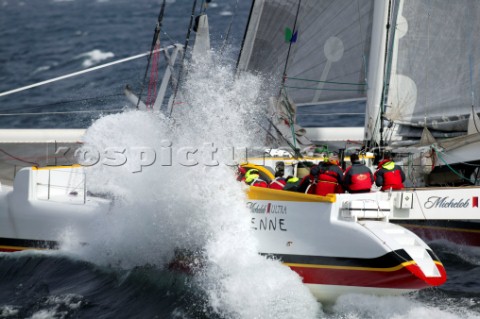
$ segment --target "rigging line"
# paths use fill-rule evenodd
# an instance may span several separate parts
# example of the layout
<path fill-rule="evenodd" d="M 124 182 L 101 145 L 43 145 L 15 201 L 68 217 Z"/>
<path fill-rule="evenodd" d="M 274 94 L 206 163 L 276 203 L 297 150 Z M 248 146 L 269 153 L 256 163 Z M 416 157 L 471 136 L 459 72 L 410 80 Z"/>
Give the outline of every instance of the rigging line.
<path fill-rule="evenodd" d="M 13 155 L 2 149 L 0 149 L 0 152 L 4 153 L 4 154 L 13 159 L 18 161 L 26 163 L 31 165 L 38 166 L 39 166 L 39 164 L 35 162 L 31 162 L 20 158 Z"/>
<path fill-rule="evenodd" d="M 73 111 L 67 111 L 47 112 L 40 112 L 20 113 L 0 113 L 0 116 L 18 116 L 47 115 L 61 115 L 72 114 L 91 113 L 112 112 L 117 112 L 125 110 L 123 109 L 107 109 L 103 110 L 93 110 Z"/>
<path fill-rule="evenodd" d="M 301 2 L 301 0 L 298 0 L 297 12 L 296 12 L 292 33 L 292 37 L 289 42 L 289 45 L 285 62 L 282 79 L 280 91 L 278 95 L 280 96 L 286 80 L 288 63 L 291 51 L 292 45 L 292 40 L 295 35 L 295 33 L 297 30 L 297 23 L 300 10 Z"/>
<path fill-rule="evenodd" d="M 364 91 L 364 89 L 339 89 L 321 88 L 315 88 L 301 87 L 284 85 L 281 87 L 285 88 L 298 89 L 306 90 L 325 91 L 338 91 L 353 92 Z"/>
<path fill-rule="evenodd" d="M 294 120 L 295 111 L 288 98 L 286 94 L 286 90 L 283 90 L 284 94 L 283 102 L 288 112 L 288 115 L 289 121 L 292 137 L 294 148 L 297 149 L 296 139 L 295 135 Z"/>
<path fill-rule="evenodd" d="M 137 102 L 136 108 L 139 109 L 139 106 L 141 99 L 142 94 L 144 89 L 147 76 L 152 56 L 154 54 L 155 48 L 159 39 L 159 35 L 161 31 L 162 24 L 166 0 L 163 0 L 158 17 L 157 16 L 157 21 L 154 34 L 152 41 L 150 52 L 149 56 L 148 57 L 147 64 L 140 91 Z M 157 53 L 156 51 L 155 54 Z"/>
<path fill-rule="evenodd" d="M 235 67 L 235 71 L 238 77 L 238 69 L 240 61 L 240 59 L 243 54 L 243 50 L 245 43 L 248 31 L 248 27 L 250 24 L 254 7 L 256 2 L 255 1 L 251 1 L 251 3 L 249 15 L 247 21 L 246 27 L 246 31 L 244 32 L 240 48 L 240 52 L 239 52 Z"/>
<path fill-rule="evenodd" d="M 223 56 L 224 50 L 226 46 L 231 30 L 233 24 L 234 18 L 236 15 L 238 7 L 238 4 L 239 0 L 236 0 L 234 11 L 232 15 L 232 18 L 229 25 L 223 42 L 220 51 L 220 56 Z"/>
<path fill-rule="evenodd" d="M 175 41 L 166 31 L 162 31 L 162 34 L 168 38 L 168 39 L 172 44 L 172 45 L 176 43 L 177 42 L 179 41 Z"/>
<path fill-rule="evenodd" d="M 274 140 L 278 143 L 279 143 L 279 141 L 277 137 L 273 135 L 270 131 L 262 126 L 259 122 L 255 121 L 255 123 L 269 135 Z"/>
<path fill-rule="evenodd" d="M 297 116 L 307 116 L 305 115 L 312 116 L 334 116 L 343 115 L 341 116 L 348 115 L 365 115 L 365 113 L 317 113 L 313 112 L 311 113 L 297 113 Z"/>
<path fill-rule="evenodd" d="M 427 16 L 427 61 L 425 64 L 425 90 L 426 92 L 425 97 L 425 101 L 424 112 L 425 110 L 424 119 L 424 127 L 428 126 L 427 125 L 428 109 L 428 100 L 429 102 L 428 95 L 428 65 L 429 61 L 428 60 L 430 57 L 430 23 L 431 5 L 431 1 L 429 0 L 427 2 L 428 9 Z"/>
<path fill-rule="evenodd" d="M 167 61 L 167 67 L 170 71 L 170 80 L 168 83 L 173 92 L 178 83 L 178 81 L 175 77 L 175 72 L 172 61 L 168 52 L 169 51 L 164 51 L 165 60 Z"/>
<path fill-rule="evenodd" d="M 208 7 L 208 4 L 213 0 L 202 0 L 202 3 L 200 8 L 201 8 L 200 14 L 205 14 Z"/>
<path fill-rule="evenodd" d="M 346 85 L 361 86 L 365 86 L 368 84 L 366 83 L 360 83 L 344 82 L 326 81 L 309 79 L 293 77 L 290 77 L 286 76 L 285 79 L 289 80 L 289 79 L 293 80 L 297 80 L 302 81 L 320 83 L 335 84 Z"/>
<path fill-rule="evenodd" d="M 473 117 L 472 121 L 473 119 L 473 123 L 478 134 L 479 132 L 480 134 L 480 131 L 477 125 L 476 121 L 477 117 L 474 115 L 476 115 L 475 113 L 474 106 L 472 103 L 472 114 L 471 116 Z"/>
<path fill-rule="evenodd" d="M 444 152 L 443 152 L 440 150 L 435 149 L 435 152 L 438 153 L 442 154 L 447 157 L 449 157 L 455 160 L 456 163 L 464 164 L 464 165 L 476 167 L 480 167 L 480 165 L 471 163 L 464 162 L 457 160 L 457 158 L 456 157 Z"/>
<path fill-rule="evenodd" d="M 8 95 L 40 86 L 65 79 L 94 71 L 107 67 L 118 64 L 141 58 L 150 54 L 151 54 L 151 50 L 147 52 L 125 58 L 104 64 L 93 67 L 80 71 L 75 72 L 54 78 L 39 82 L 29 85 L 15 89 L 3 92 L 0 93 L 0 97 Z M 159 49 L 158 51 L 162 51 L 174 47 L 173 45 L 171 46 Z"/>
<path fill-rule="evenodd" d="M 460 173 L 458 172 L 446 162 L 440 154 L 436 149 L 437 148 L 433 147 L 437 155 L 452 172 L 456 175 L 462 179 L 467 181 L 472 182 L 470 179 L 464 176 Z"/>
<path fill-rule="evenodd" d="M 28 106 L 24 108 L 21 109 L 25 110 L 30 110 L 44 107 L 48 106 L 52 106 L 71 103 L 87 101 L 96 100 L 100 100 L 106 98 L 118 96 L 124 96 L 124 94 L 111 94 L 113 95 L 108 95 L 89 98 L 80 99 L 74 100 L 59 101 L 59 102 L 45 104 L 32 106 Z M 3 112 L 7 111 L 18 110 L 18 108 L 13 108 L 15 109 L 9 108 L 11 109 L 7 108 L 5 109 L 1 109 L 0 111 L 4 111 Z"/>
<path fill-rule="evenodd" d="M 303 157 L 298 149 L 284 136 L 283 135 L 276 125 L 274 124 L 272 120 L 267 117 L 266 118 L 269 123 L 275 130 L 280 137 L 285 141 L 295 154 L 295 156 L 294 156 L 296 159 L 303 158 Z M 263 128 L 260 123 L 257 122 L 257 124 Z M 294 134 L 293 139 L 295 139 L 295 135 Z"/>
<path fill-rule="evenodd" d="M 367 69 L 368 71 L 366 57 L 365 53 L 366 49 L 366 44 L 362 35 L 362 29 L 363 31 L 361 18 L 360 5 L 359 0 L 357 0 L 357 8 L 358 16 L 359 32 L 359 36 L 361 40 L 363 49 L 363 54 L 362 54 L 364 70 L 365 78 L 364 80 L 366 84 L 367 82 Z"/>
<path fill-rule="evenodd" d="M 190 35 L 192 30 L 194 20 L 197 1 L 198 0 L 194 0 L 193 3 L 190 20 L 185 41 L 182 58 L 177 78 L 177 84 L 174 91 L 173 95 L 172 106 L 170 110 L 170 114 L 167 116 L 171 116 L 173 111 L 173 106 L 175 105 L 175 101 L 178 93 L 178 91 L 184 70 L 184 68 L 185 60 L 190 39 Z"/>
<path fill-rule="evenodd" d="M 474 66 L 473 55 L 473 26 L 470 31 L 469 40 L 470 45 L 469 52 L 470 52 L 469 57 L 469 75 L 471 95 L 471 105 L 472 113 L 471 115 L 474 126 L 478 134 L 480 131 L 477 125 L 476 120 L 477 118 L 474 107 L 475 107 L 475 93 L 473 83 L 473 70 Z"/>

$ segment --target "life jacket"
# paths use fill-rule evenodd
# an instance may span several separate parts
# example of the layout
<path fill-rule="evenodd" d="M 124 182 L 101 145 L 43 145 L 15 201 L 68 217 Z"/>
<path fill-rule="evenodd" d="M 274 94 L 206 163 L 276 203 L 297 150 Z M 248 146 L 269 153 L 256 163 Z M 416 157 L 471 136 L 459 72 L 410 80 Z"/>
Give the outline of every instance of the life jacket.
<path fill-rule="evenodd" d="M 361 173 L 351 174 L 351 181 L 350 185 L 348 185 L 349 190 L 354 191 L 363 191 L 370 190 L 372 185 L 370 174 L 367 172 L 365 172 Z"/>
<path fill-rule="evenodd" d="M 364 191 L 369 191 L 372 187 L 372 179 L 370 174 L 370 170 L 365 166 L 361 165 L 351 165 L 345 173 L 346 177 L 350 171 L 350 180 L 346 182 L 349 185 L 346 185 L 349 191 L 355 191 L 353 192 Z"/>
<path fill-rule="evenodd" d="M 389 171 L 385 171 L 383 175 L 384 180 L 383 185 L 381 189 L 382 191 L 391 189 L 396 190 L 403 189 L 404 187 L 403 182 L 402 184 L 402 179 L 400 170 L 396 169 Z"/>
<path fill-rule="evenodd" d="M 270 183 L 268 187 L 272 189 L 284 190 L 283 189 L 287 182 L 285 178 L 281 177 L 277 177 Z"/>
<path fill-rule="evenodd" d="M 338 175 L 337 173 L 321 167 L 319 170 L 318 177 L 314 175 L 310 174 L 310 187 L 306 189 L 308 194 L 314 194 L 324 196 L 327 194 L 336 193 L 339 185 L 338 180 Z"/>
<path fill-rule="evenodd" d="M 293 176 L 287 178 L 285 188 L 284 186 L 283 190 L 296 191 L 300 185 L 301 182 L 298 177 L 293 177 Z"/>
<path fill-rule="evenodd" d="M 260 178 L 257 178 L 255 179 L 248 185 L 258 187 L 268 188 L 268 183 Z"/>
<path fill-rule="evenodd" d="M 397 167 L 393 161 L 387 160 L 389 161 L 383 161 L 379 163 L 379 167 L 381 164 L 381 169 L 383 173 L 383 184 L 381 190 L 384 191 L 392 189 L 393 190 L 399 190 L 404 188 L 402 180 L 401 170 Z"/>

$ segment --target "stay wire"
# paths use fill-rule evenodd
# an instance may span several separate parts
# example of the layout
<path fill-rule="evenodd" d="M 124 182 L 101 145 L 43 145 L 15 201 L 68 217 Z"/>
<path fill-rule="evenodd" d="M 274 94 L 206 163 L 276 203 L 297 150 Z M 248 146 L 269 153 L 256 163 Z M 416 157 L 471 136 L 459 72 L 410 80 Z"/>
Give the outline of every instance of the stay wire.
<path fill-rule="evenodd" d="M 239 0 L 236 0 L 235 5 L 234 11 L 228 27 L 227 30 L 222 46 L 220 50 L 220 56 L 223 56 L 224 51 L 228 41 L 231 31 L 234 20 L 235 17 L 238 10 L 238 6 Z"/>
<path fill-rule="evenodd" d="M 49 106 L 54 106 L 79 102 L 93 101 L 98 100 L 114 97 L 124 96 L 124 94 L 110 94 L 112 95 L 107 95 L 88 98 L 79 99 L 73 100 L 66 100 L 53 103 L 50 103 L 23 108 L 23 110 L 32 110 Z M 14 108 L 16 109 L 1 109 L 0 111 L 5 112 L 15 110 L 15 111 L 19 108 Z"/>
<path fill-rule="evenodd" d="M 189 26 L 188 28 L 184 46 L 182 59 L 177 78 L 178 81 L 173 94 L 172 106 L 168 115 L 170 118 L 171 116 L 173 111 L 173 107 L 175 104 L 175 102 L 182 77 L 183 76 L 185 60 L 190 39 L 190 35 L 192 30 L 197 2 L 197 0 L 194 0 L 193 3 L 190 19 Z"/>
<path fill-rule="evenodd" d="M 471 115 L 474 126 L 478 134 L 480 131 L 477 125 L 475 109 L 475 93 L 473 81 L 474 63 L 473 58 L 474 60 L 473 53 L 473 28 L 471 28 L 469 36 L 469 52 L 470 50 L 469 59 L 469 73 L 471 100 L 471 107 L 472 113 Z"/>
<path fill-rule="evenodd" d="M 21 162 L 26 163 L 31 165 L 36 166 L 38 167 L 39 165 L 38 163 L 25 160 L 21 158 L 15 156 L 9 153 L 3 149 L 0 149 L 0 152 L 13 159 Z"/>
<path fill-rule="evenodd" d="M 143 79 L 136 107 L 138 110 L 141 99 L 142 94 L 145 87 L 146 79 L 148 75 L 148 71 L 150 66 L 152 55 L 153 55 L 155 51 L 155 47 L 157 43 L 161 30 L 163 19 L 165 8 L 166 0 L 163 0 L 159 14 L 157 19 L 157 23 L 155 29 L 154 36 L 152 40 L 151 48 L 149 56 L 148 55 L 147 65 Z"/>
<path fill-rule="evenodd" d="M 364 71 L 365 76 L 364 80 L 366 84 L 367 83 L 368 75 L 368 66 L 367 64 L 365 52 L 366 52 L 366 43 L 364 40 L 362 31 L 363 29 L 362 25 L 361 12 L 359 0 L 357 0 L 358 23 L 359 25 L 359 38 L 361 39 L 363 51 L 362 57 L 363 61 Z"/>
<path fill-rule="evenodd" d="M 299 0 L 294 21 L 292 33 L 292 37 L 289 42 L 289 45 L 285 62 L 282 79 L 281 86 L 279 94 L 279 97 L 282 93 L 282 90 L 285 84 L 286 79 L 287 75 L 287 69 L 291 51 L 292 45 L 292 41 L 295 36 L 295 34 L 297 26 L 297 22 L 300 10 L 301 4 L 301 0 Z"/>
<path fill-rule="evenodd" d="M 295 158 L 300 159 L 298 158 L 303 158 L 298 148 L 297 148 L 284 136 L 283 135 L 276 125 L 275 125 L 271 119 L 267 118 L 267 120 L 269 123 L 275 130 L 283 140 L 287 143 L 294 153 L 295 154 Z M 295 138 L 295 136 L 292 137 Z"/>

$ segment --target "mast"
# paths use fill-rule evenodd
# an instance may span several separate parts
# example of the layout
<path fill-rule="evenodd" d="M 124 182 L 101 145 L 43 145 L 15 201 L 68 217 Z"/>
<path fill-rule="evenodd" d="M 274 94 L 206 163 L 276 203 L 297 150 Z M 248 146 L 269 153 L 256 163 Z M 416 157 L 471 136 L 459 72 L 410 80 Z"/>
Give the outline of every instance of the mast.
<path fill-rule="evenodd" d="M 374 29 L 372 38 L 372 51 L 378 54 L 371 54 L 370 75 L 375 79 L 368 82 L 374 86 L 369 88 L 365 126 L 365 140 L 370 148 L 380 147 L 381 150 L 385 146 L 384 125 L 385 111 L 389 89 L 390 89 L 390 81 L 394 56 L 395 37 L 397 26 L 397 20 L 399 12 L 399 1 L 394 0 L 390 0 L 388 4 L 380 0 L 375 0 L 375 12 L 383 12 L 375 15 L 374 22 Z M 374 47 L 374 41 L 380 41 L 381 44 Z M 375 35 L 375 30 L 380 30 L 380 34 Z"/>
<path fill-rule="evenodd" d="M 385 67 L 388 54 L 387 45 L 387 41 L 389 29 L 389 8 L 392 1 L 387 2 L 383 0 L 375 0 L 374 5 L 374 11 L 372 31 L 372 38 L 369 61 L 368 76 L 367 107 L 365 115 L 365 141 L 371 141 L 372 144 L 380 144 L 379 134 L 381 134 L 382 117 L 383 109 L 383 95 L 385 79 L 387 75 L 385 73 Z"/>

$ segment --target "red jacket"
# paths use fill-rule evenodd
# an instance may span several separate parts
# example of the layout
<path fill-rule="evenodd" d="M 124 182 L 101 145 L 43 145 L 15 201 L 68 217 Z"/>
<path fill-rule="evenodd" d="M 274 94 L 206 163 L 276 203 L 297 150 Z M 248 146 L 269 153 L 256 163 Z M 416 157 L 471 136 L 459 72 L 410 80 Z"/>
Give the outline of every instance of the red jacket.
<path fill-rule="evenodd" d="M 394 190 L 399 190 L 404 188 L 403 182 L 405 181 L 405 175 L 403 171 L 400 166 L 396 165 L 393 161 L 389 160 L 382 160 L 379 164 L 376 172 L 375 173 L 375 182 L 377 186 L 381 187 L 381 191 L 386 191 L 391 189 Z"/>
<path fill-rule="evenodd" d="M 311 174 L 309 175 L 310 183 L 310 187 L 307 189 L 307 193 L 319 195 L 324 196 L 328 194 L 334 193 L 338 193 L 343 192 L 341 185 L 343 174 L 341 168 L 334 164 L 324 163 L 311 168 Z"/>
<path fill-rule="evenodd" d="M 268 188 L 268 183 L 265 181 L 259 178 L 258 178 L 254 180 L 248 185 L 258 187 Z"/>
<path fill-rule="evenodd" d="M 374 177 L 370 169 L 363 164 L 358 162 L 351 165 L 353 166 L 348 167 L 345 173 L 344 180 L 344 186 L 348 191 L 353 192 L 369 192 L 374 181 Z"/>
<path fill-rule="evenodd" d="M 283 190 L 286 184 L 286 179 L 282 177 L 278 177 L 271 181 L 270 185 L 269 183 L 269 188 L 274 189 Z"/>

